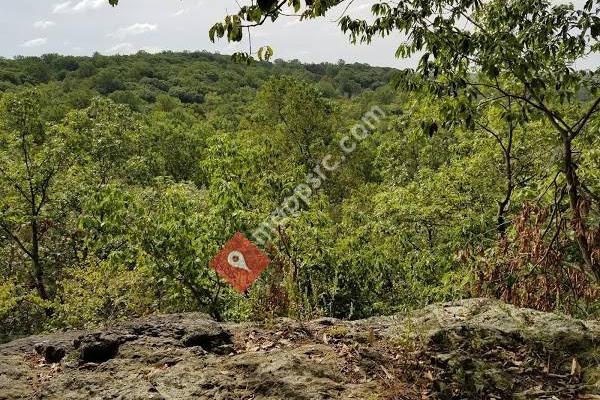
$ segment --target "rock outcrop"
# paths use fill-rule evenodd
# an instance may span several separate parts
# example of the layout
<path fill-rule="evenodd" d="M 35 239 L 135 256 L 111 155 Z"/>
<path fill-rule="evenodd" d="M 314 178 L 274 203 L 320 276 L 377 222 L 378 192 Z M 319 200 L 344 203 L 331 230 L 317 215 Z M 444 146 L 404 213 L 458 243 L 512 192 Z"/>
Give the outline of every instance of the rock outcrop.
<path fill-rule="evenodd" d="M 427 307 L 410 315 L 374 318 L 350 322 L 326 318 L 305 323 L 280 319 L 261 324 L 217 323 L 205 315 L 195 313 L 148 317 L 92 332 L 74 331 L 21 339 L 0 346 L 0 399 L 299 399 L 510 399 L 600 399 L 600 324 L 515 307 L 488 299 L 472 299 Z"/>

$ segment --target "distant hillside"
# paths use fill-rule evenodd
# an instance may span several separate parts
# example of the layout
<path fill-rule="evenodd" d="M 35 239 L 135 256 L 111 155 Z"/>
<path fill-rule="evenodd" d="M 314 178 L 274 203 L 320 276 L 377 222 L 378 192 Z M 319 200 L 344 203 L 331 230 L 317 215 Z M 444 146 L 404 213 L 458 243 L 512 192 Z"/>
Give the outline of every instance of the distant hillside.
<path fill-rule="evenodd" d="M 0 91 L 5 91 L 20 85 L 58 84 L 56 94 L 59 101 L 69 108 L 82 108 L 88 106 L 91 98 L 96 94 L 106 95 L 118 103 L 128 104 L 132 109 L 140 111 L 157 102 L 166 102 L 166 96 L 186 104 L 199 105 L 206 102 L 207 96 L 216 95 L 236 98 L 241 93 L 253 92 L 273 75 L 291 75 L 317 84 L 325 97 L 352 97 L 365 91 L 375 89 L 387 83 L 394 69 L 375 67 L 364 64 L 346 64 L 342 61 L 337 63 L 303 64 L 296 60 L 289 62 L 276 59 L 273 63 L 261 62 L 248 66 L 234 63 L 229 56 L 202 52 L 165 52 L 156 55 L 142 52 L 135 55 L 123 56 L 104 56 L 97 53 L 91 57 L 62 56 L 57 54 L 49 54 L 39 57 L 18 57 L 14 59 L 0 59 Z"/>

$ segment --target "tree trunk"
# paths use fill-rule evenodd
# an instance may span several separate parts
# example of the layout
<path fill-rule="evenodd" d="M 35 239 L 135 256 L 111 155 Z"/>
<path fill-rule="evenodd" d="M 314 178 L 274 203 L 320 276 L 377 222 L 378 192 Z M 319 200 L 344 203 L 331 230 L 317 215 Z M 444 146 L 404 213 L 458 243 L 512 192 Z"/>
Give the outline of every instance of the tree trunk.
<path fill-rule="evenodd" d="M 40 261 L 39 250 L 39 239 L 38 235 L 39 231 L 38 224 L 36 218 L 34 217 L 31 222 L 32 259 L 34 274 L 35 284 L 39 295 L 41 299 L 46 300 L 48 299 L 47 293 L 45 288 L 44 279 L 44 275 L 43 268 Z"/>
<path fill-rule="evenodd" d="M 497 231 L 501 238 L 506 235 L 507 224 L 506 218 L 514 189 L 514 180 L 513 176 L 512 163 L 510 151 L 510 147 L 512 147 L 512 135 L 511 133 L 510 145 L 509 150 L 504 154 L 505 162 L 505 170 L 507 181 L 507 186 L 506 188 L 505 197 L 501 203 L 500 201 L 498 205 L 497 222 Z"/>

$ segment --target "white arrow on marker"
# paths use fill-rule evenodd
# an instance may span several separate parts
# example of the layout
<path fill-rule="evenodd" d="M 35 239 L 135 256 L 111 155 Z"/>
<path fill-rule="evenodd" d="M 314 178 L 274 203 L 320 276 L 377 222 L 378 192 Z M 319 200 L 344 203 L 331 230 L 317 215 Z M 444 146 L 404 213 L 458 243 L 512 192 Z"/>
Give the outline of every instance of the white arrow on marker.
<path fill-rule="evenodd" d="M 234 250 L 229 253 L 227 260 L 231 267 L 244 270 L 248 272 L 251 272 L 246 263 L 243 255 L 240 251 Z"/>

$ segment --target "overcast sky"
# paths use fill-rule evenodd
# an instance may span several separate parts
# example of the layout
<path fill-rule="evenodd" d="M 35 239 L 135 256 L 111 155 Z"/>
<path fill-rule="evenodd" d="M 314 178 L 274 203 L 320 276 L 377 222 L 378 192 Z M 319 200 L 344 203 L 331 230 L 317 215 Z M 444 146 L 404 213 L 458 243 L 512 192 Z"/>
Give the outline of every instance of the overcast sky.
<path fill-rule="evenodd" d="M 144 50 L 151 52 L 163 50 L 206 50 L 225 54 L 248 49 L 248 42 L 232 45 L 223 40 L 213 44 L 208 40 L 208 29 L 225 15 L 236 10 L 235 0 L 121 0 L 119 7 L 111 8 L 106 0 L 18 0 L 5 3 L 0 14 L 0 56 L 11 57 L 18 55 L 40 55 L 46 53 L 89 55 L 96 51 L 105 54 L 126 54 Z M 394 52 L 401 38 L 397 35 L 375 41 L 370 46 L 352 46 L 341 32 L 334 21 L 343 10 L 334 10 L 329 17 L 300 23 L 295 17 L 284 17 L 275 24 L 266 24 L 252 32 L 253 47 L 269 44 L 275 49 L 275 58 L 296 59 L 306 62 L 336 61 L 342 59 L 351 62 L 364 62 L 370 64 L 400 68 L 413 65 L 414 61 L 394 59 Z M 372 0 L 354 0 L 349 11 L 352 15 L 368 15 Z M 600 65 L 600 58 L 594 56 L 580 65 L 590 68 Z M 585 0 L 575 0 L 579 4 Z"/>
<path fill-rule="evenodd" d="M 149 51 L 172 50 L 205 50 L 229 54 L 241 49 L 248 51 L 248 43 L 244 42 L 240 45 L 232 45 L 223 40 L 213 44 L 208 40 L 208 28 L 235 9 L 235 0 L 121 0 L 119 7 L 111 8 L 106 0 L 19 0 L 4 3 L 0 17 L 0 56 L 11 57 L 18 55 L 40 55 L 46 53 L 89 55 L 96 51 L 105 54 L 126 54 L 143 50 Z M 296 59 L 307 62 L 336 61 L 341 59 L 385 66 L 402 67 L 407 65 L 407 61 L 394 59 L 394 54 L 398 38 L 378 40 L 370 46 L 352 46 L 333 21 L 337 16 L 334 12 L 330 18 L 300 23 L 295 17 L 284 17 L 274 25 L 268 24 L 253 31 L 252 38 L 254 48 L 261 45 L 271 44 L 275 51 L 275 58 Z M 366 0 L 356 0 L 351 7 L 355 14 L 369 13 L 370 2 Z"/>

